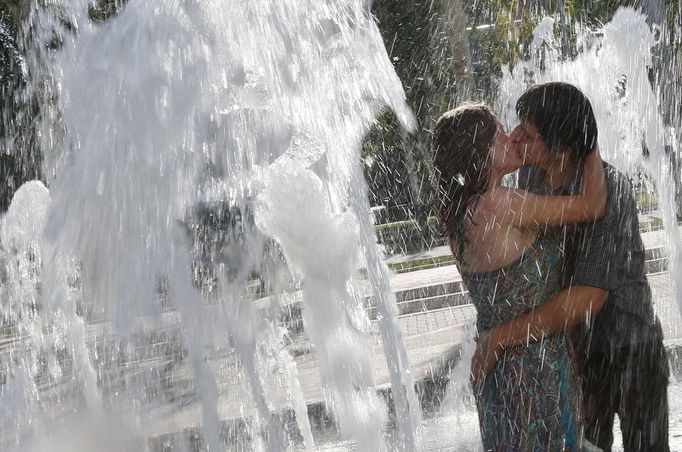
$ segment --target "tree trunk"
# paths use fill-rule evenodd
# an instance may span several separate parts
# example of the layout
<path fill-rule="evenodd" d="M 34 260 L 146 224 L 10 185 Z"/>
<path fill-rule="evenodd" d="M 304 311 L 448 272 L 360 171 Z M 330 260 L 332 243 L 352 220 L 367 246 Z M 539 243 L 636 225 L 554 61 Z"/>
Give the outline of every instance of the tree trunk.
<path fill-rule="evenodd" d="M 474 81 L 470 55 L 467 27 L 468 22 L 466 14 L 462 6 L 461 0 L 449 0 L 448 14 L 450 46 L 451 47 L 453 72 L 455 76 L 456 84 L 457 101 L 472 100 L 474 96 Z"/>

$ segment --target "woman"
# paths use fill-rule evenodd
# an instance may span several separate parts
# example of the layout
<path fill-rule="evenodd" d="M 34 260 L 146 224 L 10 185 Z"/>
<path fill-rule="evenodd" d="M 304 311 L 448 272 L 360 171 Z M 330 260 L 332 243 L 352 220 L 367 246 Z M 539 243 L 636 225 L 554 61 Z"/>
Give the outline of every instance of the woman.
<path fill-rule="evenodd" d="M 561 254 L 556 244 L 544 243 L 537 233 L 541 227 L 582 222 L 603 216 L 606 202 L 605 182 L 600 159 L 596 151 L 586 158 L 580 196 L 541 196 L 501 186 L 503 176 L 519 168 L 523 162 L 494 114 L 484 105 L 471 104 L 459 107 L 442 115 L 434 130 L 433 159 L 438 191 L 439 213 L 457 265 L 477 311 L 477 325 L 479 334 L 527 312 L 560 291 Z M 505 350 L 504 355 L 479 386 L 475 388 L 484 450 L 535 451 L 581 450 L 581 425 L 579 413 L 579 386 L 564 334 L 558 334 L 529 345 Z"/>

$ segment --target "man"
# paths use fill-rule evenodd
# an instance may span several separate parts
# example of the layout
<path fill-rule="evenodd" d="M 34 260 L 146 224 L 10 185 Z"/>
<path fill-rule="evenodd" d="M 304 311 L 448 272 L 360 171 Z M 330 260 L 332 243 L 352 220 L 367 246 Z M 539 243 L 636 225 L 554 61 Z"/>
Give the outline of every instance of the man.
<path fill-rule="evenodd" d="M 486 374 L 506 347 L 519 346 L 574 326 L 575 355 L 582 381 L 586 439 L 607 452 L 612 446 L 614 414 L 619 414 L 625 451 L 668 451 L 668 414 L 667 389 L 669 372 L 660 323 L 654 313 L 644 267 L 644 248 L 640 233 L 632 186 L 625 176 L 606 163 L 604 168 L 608 191 L 606 213 L 602 219 L 575 227 L 552 228 L 544 231 L 563 251 L 565 258 L 565 289 L 550 300 L 526 315 L 515 319 L 482 335 L 472 365 L 473 379 L 479 373 Z M 536 193 L 570 194 L 579 191 L 583 156 L 597 147 L 597 125 L 590 102 L 582 92 L 570 84 L 554 82 L 535 86 L 522 95 L 515 105 L 521 124 L 512 132 L 512 140 L 524 154 L 525 162 L 533 166 L 521 169 L 519 180 L 520 187 Z"/>

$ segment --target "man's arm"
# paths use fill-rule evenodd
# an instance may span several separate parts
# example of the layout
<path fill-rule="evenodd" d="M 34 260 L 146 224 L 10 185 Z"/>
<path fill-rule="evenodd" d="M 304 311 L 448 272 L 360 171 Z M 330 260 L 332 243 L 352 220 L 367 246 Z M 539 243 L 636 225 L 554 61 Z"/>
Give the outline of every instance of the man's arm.
<path fill-rule="evenodd" d="M 620 201 L 613 178 L 615 173 L 609 172 L 609 181 L 604 188 L 606 192 L 607 206 L 603 220 L 581 225 L 580 240 L 571 245 L 577 247 L 572 285 L 563 290 L 546 302 L 536 307 L 530 312 L 499 326 L 490 332 L 491 336 L 504 347 L 523 345 L 574 326 L 589 316 L 595 315 L 599 310 L 608 296 L 609 290 L 615 289 L 620 283 L 613 264 L 623 258 L 623 245 L 614 243 L 614 231 L 619 230 L 622 223 L 622 209 L 617 205 Z"/>
<path fill-rule="evenodd" d="M 615 183 L 616 174 L 610 170 L 607 178 L 611 178 L 607 184 L 607 207 L 604 219 L 581 226 L 583 230 L 582 241 L 573 245 L 579 247 L 571 287 L 565 289 L 546 302 L 536 307 L 528 313 L 481 334 L 477 349 L 472 360 L 472 380 L 480 382 L 494 366 L 504 347 L 527 344 L 576 325 L 587 317 L 596 315 L 604 303 L 610 291 L 615 290 L 622 282 L 622 276 L 616 269 L 617 264 L 625 259 L 626 248 L 623 237 L 618 236 L 617 231 L 623 226 L 625 210 L 619 205 L 624 202 L 619 183 Z"/>
<path fill-rule="evenodd" d="M 603 289 L 591 286 L 569 286 L 545 303 L 541 304 L 525 315 L 516 318 L 491 330 L 491 342 L 498 344 L 498 347 L 504 348 L 527 344 L 570 328 L 594 316 L 601 308 L 608 295 L 608 291 Z"/>
<path fill-rule="evenodd" d="M 488 332 L 483 333 L 479 339 L 479 344 L 472 360 L 471 370 L 473 382 L 475 386 L 483 381 L 484 377 L 488 374 L 505 348 L 517 346 L 523 346 L 577 325 L 597 314 L 603 305 L 608 295 L 608 291 L 597 287 L 580 285 L 568 287 L 553 297 L 548 301 L 536 307 L 528 313 L 496 327 Z"/>
<path fill-rule="evenodd" d="M 610 291 L 619 287 L 623 276 L 616 269 L 617 265 L 624 260 L 627 248 L 622 237 L 618 235 L 624 224 L 624 215 L 627 210 L 620 206 L 624 201 L 617 182 L 615 172 L 607 170 L 609 181 L 606 185 L 607 197 L 607 208 L 603 219 L 595 222 L 581 225 L 580 241 L 573 242 L 571 246 L 576 247 L 575 267 L 571 285 L 553 297 L 547 302 L 535 307 L 532 311 L 494 329 L 490 334 L 504 346 L 524 345 L 529 342 L 574 326 L 589 316 L 593 316 L 600 310 Z"/>

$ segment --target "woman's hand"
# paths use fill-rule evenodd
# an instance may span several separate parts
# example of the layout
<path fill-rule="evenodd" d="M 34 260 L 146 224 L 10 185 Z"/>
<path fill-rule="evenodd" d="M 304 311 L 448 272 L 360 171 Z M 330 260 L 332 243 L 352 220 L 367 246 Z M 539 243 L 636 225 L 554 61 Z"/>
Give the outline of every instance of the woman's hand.
<path fill-rule="evenodd" d="M 477 336 L 477 346 L 471 362 L 471 380 L 475 393 L 479 392 L 486 377 L 495 366 L 503 350 L 498 341 L 491 340 L 491 331 L 484 331 Z"/>

